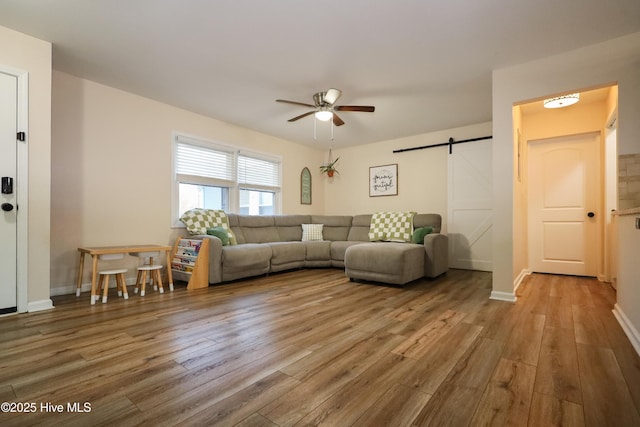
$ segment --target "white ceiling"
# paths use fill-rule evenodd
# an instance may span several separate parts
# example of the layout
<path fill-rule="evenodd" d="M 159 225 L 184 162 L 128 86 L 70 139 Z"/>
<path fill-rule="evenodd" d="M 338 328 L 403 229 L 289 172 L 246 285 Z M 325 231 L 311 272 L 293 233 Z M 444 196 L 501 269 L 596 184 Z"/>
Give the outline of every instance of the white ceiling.
<path fill-rule="evenodd" d="M 0 0 L 0 25 L 53 42 L 53 68 L 247 128 L 300 143 L 314 144 L 312 115 L 291 124 L 286 120 L 305 112 L 306 108 L 274 102 L 277 97 L 312 104 L 312 94 L 335 86 L 344 92 L 337 105 L 375 105 L 375 113 L 341 112 L 345 125 L 335 129 L 335 146 L 360 144 L 396 138 L 491 120 L 491 70 L 555 54 L 640 31 L 640 0 L 452 0 L 444 1 L 414 0 L 216 0 Z M 318 138 L 327 139 L 329 124 L 318 123 Z"/>

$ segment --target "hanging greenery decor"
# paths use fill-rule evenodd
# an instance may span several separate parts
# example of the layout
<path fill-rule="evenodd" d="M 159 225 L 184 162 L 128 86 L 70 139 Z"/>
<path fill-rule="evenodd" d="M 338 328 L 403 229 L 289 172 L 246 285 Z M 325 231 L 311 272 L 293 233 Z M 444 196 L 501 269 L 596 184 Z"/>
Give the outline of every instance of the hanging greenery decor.
<path fill-rule="evenodd" d="M 339 174 L 339 172 L 335 169 L 335 165 L 336 163 L 339 159 L 339 157 L 338 157 L 334 160 L 329 162 L 328 164 L 320 166 L 320 169 L 321 173 L 326 173 L 328 177 L 333 177 L 335 173 Z"/>

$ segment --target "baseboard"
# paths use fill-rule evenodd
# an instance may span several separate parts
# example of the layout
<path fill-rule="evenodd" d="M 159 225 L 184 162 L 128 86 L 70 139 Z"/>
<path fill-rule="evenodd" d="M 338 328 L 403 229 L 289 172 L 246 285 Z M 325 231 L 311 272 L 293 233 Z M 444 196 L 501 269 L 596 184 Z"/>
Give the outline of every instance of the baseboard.
<path fill-rule="evenodd" d="M 490 299 L 495 300 L 511 302 L 514 302 L 518 299 L 515 295 L 515 293 L 492 291 L 490 297 Z"/>
<path fill-rule="evenodd" d="M 76 285 L 64 285 L 50 288 L 50 295 L 53 296 L 67 295 L 76 293 Z M 81 292 L 90 292 L 91 288 L 91 282 L 81 284 Z M 135 285 L 136 279 L 135 277 L 125 278 L 125 280 L 128 286 Z M 115 288 L 115 281 L 111 280 L 109 288 Z"/>
<path fill-rule="evenodd" d="M 627 316 L 623 312 L 618 304 L 615 304 L 612 311 L 622 328 L 625 333 L 629 339 L 632 345 L 640 357 L 640 334 L 638 331 L 629 320 Z"/>
<path fill-rule="evenodd" d="M 522 283 L 526 277 L 532 274 L 532 271 L 528 269 L 523 269 L 514 281 L 514 293 L 515 295 L 519 287 Z"/>
<path fill-rule="evenodd" d="M 50 288 L 50 296 L 58 296 L 72 294 L 76 293 L 76 286 L 70 285 L 66 286 L 62 286 L 54 287 Z M 83 284 L 81 287 L 81 291 L 90 291 L 91 287 L 91 283 L 87 284 Z"/>
<path fill-rule="evenodd" d="M 526 276 L 530 275 L 532 272 L 527 269 L 523 269 L 518 276 L 514 281 L 514 285 L 513 292 L 509 293 L 510 292 L 504 292 L 492 291 L 489 299 L 511 302 L 515 302 L 517 299 L 516 292 L 518 288 Z"/>
<path fill-rule="evenodd" d="M 27 310 L 29 312 L 33 312 L 47 310 L 52 309 L 54 308 L 53 303 L 51 299 L 47 299 L 45 300 L 33 301 L 28 303 Z"/>

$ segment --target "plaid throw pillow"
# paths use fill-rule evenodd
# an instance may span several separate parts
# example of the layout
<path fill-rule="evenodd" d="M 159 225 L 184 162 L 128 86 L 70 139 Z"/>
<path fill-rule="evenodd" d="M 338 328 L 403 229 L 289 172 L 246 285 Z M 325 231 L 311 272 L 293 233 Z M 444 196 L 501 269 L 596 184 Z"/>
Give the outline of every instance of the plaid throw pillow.
<path fill-rule="evenodd" d="M 411 242 L 413 230 L 413 218 L 416 212 L 378 212 L 372 215 L 369 236 L 370 241 L 384 241 Z"/>
<path fill-rule="evenodd" d="M 302 241 L 323 241 L 323 224 L 302 224 Z"/>
<path fill-rule="evenodd" d="M 185 225 L 191 235 L 202 235 L 207 234 L 207 230 L 216 227 L 221 227 L 229 234 L 229 242 L 233 245 L 237 244 L 235 236 L 229 226 L 227 215 L 223 210 L 216 210 L 196 208 L 185 212 L 180 219 Z"/>

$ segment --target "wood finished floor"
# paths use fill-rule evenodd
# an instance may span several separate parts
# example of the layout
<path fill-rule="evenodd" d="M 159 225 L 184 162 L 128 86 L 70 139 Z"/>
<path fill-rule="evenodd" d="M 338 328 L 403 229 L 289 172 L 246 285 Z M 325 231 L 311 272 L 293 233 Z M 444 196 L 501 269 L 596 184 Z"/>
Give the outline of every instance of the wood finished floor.
<path fill-rule="evenodd" d="M 533 274 L 519 287 L 517 304 L 489 300 L 491 273 L 454 270 L 434 281 L 420 280 L 402 288 L 351 282 L 338 269 L 313 269 L 283 273 L 190 292 L 178 285 L 175 292 L 121 300 L 112 293 L 107 304 L 88 305 L 89 295 L 56 297 L 54 310 L 0 318 L 0 401 L 37 403 L 36 414 L 0 413 L 1 425 L 107 425 L 334 426 L 489 425 L 640 426 L 640 360 L 612 314 L 615 294 L 609 286 L 591 279 Z M 91 413 L 66 413 L 67 402 L 90 402 Z M 64 404 L 64 414 L 40 412 L 41 403 Z"/>

